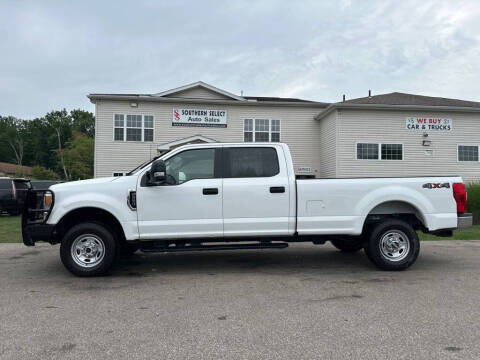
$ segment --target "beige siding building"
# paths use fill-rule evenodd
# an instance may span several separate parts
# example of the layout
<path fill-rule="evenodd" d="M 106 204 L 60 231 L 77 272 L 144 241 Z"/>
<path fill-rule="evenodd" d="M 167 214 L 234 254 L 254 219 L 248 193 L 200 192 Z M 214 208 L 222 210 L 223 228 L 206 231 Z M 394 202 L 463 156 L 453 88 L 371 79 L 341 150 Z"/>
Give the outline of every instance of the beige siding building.
<path fill-rule="evenodd" d="M 115 176 L 124 174 L 141 163 L 174 147 L 193 142 L 235 142 L 280 141 L 288 144 L 292 153 L 295 169 L 298 176 L 321 178 L 442 175 L 461 175 L 468 181 L 480 180 L 479 146 L 480 142 L 480 103 L 396 93 L 368 97 L 332 104 L 285 98 L 239 96 L 204 83 L 200 82 L 156 94 L 90 94 L 89 98 L 96 106 L 95 177 Z"/>

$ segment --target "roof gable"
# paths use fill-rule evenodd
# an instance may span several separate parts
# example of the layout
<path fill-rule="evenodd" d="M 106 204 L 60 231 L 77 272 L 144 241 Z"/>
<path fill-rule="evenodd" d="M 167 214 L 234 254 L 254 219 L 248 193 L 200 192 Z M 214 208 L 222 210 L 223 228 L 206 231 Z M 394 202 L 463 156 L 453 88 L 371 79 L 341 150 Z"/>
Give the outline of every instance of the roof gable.
<path fill-rule="evenodd" d="M 246 99 L 242 97 L 226 91 L 205 83 L 201 81 L 155 94 L 153 95 L 160 97 L 177 98 L 200 99 L 225 100 L 232 100 L 245 101 Z"/>
<path fill-rule="evenodd" d="M 216 140 L 200 135 L 196 135 L 192 136 L 180 139 L 170 142 L 159 145 L 157 148 L 158 151 L 167 151 L 172 149 L 173 148 L 183 145 L 195 143 L 209 143 L 216 142 Z"/>

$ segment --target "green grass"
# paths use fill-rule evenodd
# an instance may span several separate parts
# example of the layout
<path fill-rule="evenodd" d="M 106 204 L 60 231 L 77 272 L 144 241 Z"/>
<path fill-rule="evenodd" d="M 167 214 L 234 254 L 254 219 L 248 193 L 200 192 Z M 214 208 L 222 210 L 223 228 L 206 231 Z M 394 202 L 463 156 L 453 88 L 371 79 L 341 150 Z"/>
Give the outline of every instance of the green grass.
<path fill-rule="evenodd" d="M 21 229 L 21 216 L 0 216 L 0 243 L 13 243 L 22 242 Z"/>
<path fill-rule="evenodd" d="M 454 230 L 453 238 L 447 237 L 448 238 L 438 237 L 433 235 L 427 234 L 421 233 L 423 232 L 418 232 L 420 240 L 480 240 L 480 225 L 475 225 L 470 228 L 466 229 L 458 230 Z"/>
<path fill-rule="evenodd" d="M 22 242 L 21 229 L 21 216 L 10 217 L 12 216 L 0 216 L 0 243 L 17 243 Z M 480 225 L 477 225 L 467 229 L 461 230 L 454 230 L 454 238 L 444 238 L 418 232 L 420 240 L 480 240 Z"/>

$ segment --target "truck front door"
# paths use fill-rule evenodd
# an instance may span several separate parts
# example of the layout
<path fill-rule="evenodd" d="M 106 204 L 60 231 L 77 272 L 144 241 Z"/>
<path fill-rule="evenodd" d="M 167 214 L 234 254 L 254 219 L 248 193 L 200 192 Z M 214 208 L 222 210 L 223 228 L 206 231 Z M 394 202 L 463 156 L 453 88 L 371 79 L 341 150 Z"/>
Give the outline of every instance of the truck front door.
<path fill-rule="evenodd" d="M 158 186 L 146 186 L 145 179 L 140 180 L 137 190 L 137 211 L 140 239 L 190 238 L 209 237 L 223 237 L 222 200 L 222 180 L 219 174 L 219 170 L 221 155 L 221 147 L 213 148 L 200 148 L 187 150 L 177 153 L 165 160 L 167 177 L 166 183 Z"/>

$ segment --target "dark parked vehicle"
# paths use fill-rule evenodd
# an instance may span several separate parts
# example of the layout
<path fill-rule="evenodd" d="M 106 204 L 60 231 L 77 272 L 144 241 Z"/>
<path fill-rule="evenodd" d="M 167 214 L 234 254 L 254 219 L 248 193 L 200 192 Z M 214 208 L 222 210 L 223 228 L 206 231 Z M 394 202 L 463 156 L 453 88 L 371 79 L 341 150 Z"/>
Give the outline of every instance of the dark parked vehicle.
<path fill-rule="evenodd" d="M 30 181 L 26 179 L 20 178 L 0 178 L 0 214 L 6 212 L 11 215 L 19 215 L 22 211 L 28 189 L 31 189 Z"/>
<path fill-rule="evenodd" d="M 48 190 L 49 186 L 57 184 L 62 182 L 61 181 L 47 180 L 31 180 L 30 183 L 33 190 Z"/>

